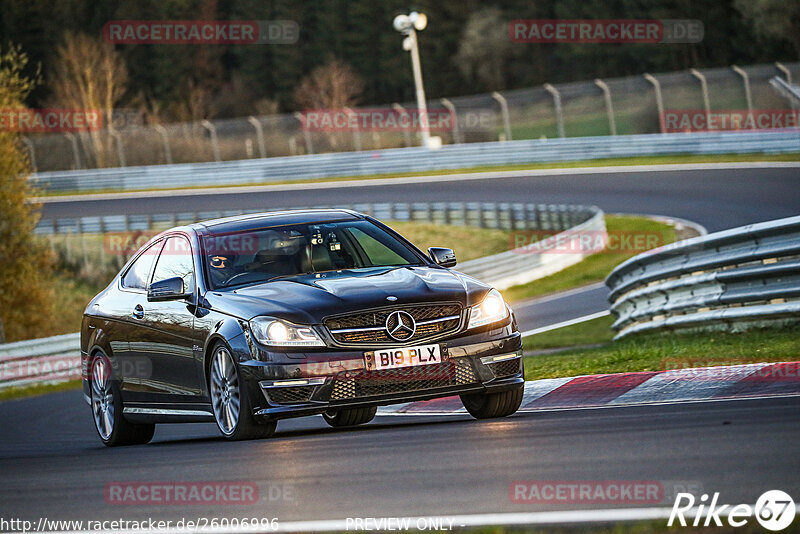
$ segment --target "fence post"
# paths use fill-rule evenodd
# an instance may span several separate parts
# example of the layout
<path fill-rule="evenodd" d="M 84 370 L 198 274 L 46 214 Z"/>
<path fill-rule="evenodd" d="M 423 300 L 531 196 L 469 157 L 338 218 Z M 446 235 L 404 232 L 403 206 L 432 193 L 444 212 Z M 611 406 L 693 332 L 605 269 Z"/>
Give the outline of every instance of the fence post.
<path fill-rule="evenodd" d="M 598 78 L 594 80 L 595 84 L 602 90 L 604 94 L 605 104 L 609 122 L 610 131 L 612 136 L 616 136 L 617 134 L 612 101 L 610 89 L 605 82 Z"/>
<path fill-rule="evenodd" d="M 165 127 L 159 124 L 154 126 L 155 130 L 162 136 L 165 160 L 167 164 L 172 164 L 173 162 L 170 148 L 169 144 L 168 133 Z"/>
<path fill-rule="evenodd" d="M 696 69 L 693 68 L 689 70 L 691 74 L 700 81 L 705 113 L 706 117 L 706 126 L 708 127 L 710 123 L 710 100 L 705 76 Z"/>
<path fill-rule="evenodd" d="M 512 136 L 510 124 L 510 117 L 506 98 L 502 96 L 499 92 L 496 91 L 492 93 L 492 97 L 500 104 L 501 108 L 501 112 L 503 120 L 506 137 L 506 141 L 512 141 Z"/>
<path fill-rule="evenodd" d="M 555 87 L 548 83 L 542 87 L 552 95 L 554 103 L 555 114 L 557 125 L 558 136 L 565 139 L 565 133 L 563 113 L 560 93 L 558 91 Z"/>
<path fill-rule="evenodd" d="M 65 132 L 65 137 L 70 140 L 72 144 L 74 160 L 76 169 L 82 169 L 82 166 L 80 156 L 79 149 L 76 136 L 70 132 Z"/>
<path fill-rule="evenodd" d="M 406 118 L 406 123 L 409 124 L 409 128 L 403 128 L 404 143 L 406 147 L 411 146 L 411 141 L 410 122 L 407 118 L 409 114 L 399 103 L 393 103 L 392 106 L 394 110 L 398 112 L 401 116 Z"/>
<path fill-rule="evenodd" d="M 775 62 L 775 67 L 779 70 L 785 75 L 787 84 L 792 84 L 792 79 L 791 72 L 786 66 L 779 62 Z M 790 106 L 793 111 L 798 107 L 794 100 L 790 98 Z"/>
<path fill-rule="evenodd" d="M 301 128 L 303 132 L 305 145 L 307 154 L 312 154 L 314 153 L 312 140 L 311 136 L 311 132 L 305 127 L 305 123 L 304 116 L 299 112 L 295 112 L 294 117 L 300 122 Z"/>
<path fill-rule="evenodd" d="M 207 130 L 208 130 L 210 135 L 214 157 L 215 162 L 220 162 L 221 160 L 216 129 L 214 125 L 208 120 L 205 119 L 201 121 L 201 125 Z"/>
<path fill-rule="evenodd" d="M 452 115 L 454 119 L 453 130 L 453 140 L 456 145 L 464 142 L 461 136 L 456 110 L 454 106 L 450 100 L 446 98 L 441 98 L 440 101 L 445 108 L 449 110 Z"/>
<path fill-rule="evenodd" d="M 126 167 L 126 162 L 120 133 L 115 130 L 109 130 L 109 134 L 113 137 L 115 141 L 117 146 L 118 162 L 120 167 Z"/>
<path fill-rule="evenodd" d="M 655 77 L 648 73 L 644 73 L 644 78 L 653 85 L 656 101 L 659 124 L 661 133 L 665 133 L 664 112 L 663 101 L 660 83 Z"/>
<path fill-rule="evenodd" d="M 745 93 L 747 109 L 749 114 L 752 114 L 753 109 L 751 91 L 748 74 L 744 70 L 737 66 L 733 64 L 732 70 L 741 76 L 743 80 L 744 89 Z"/>
<path fill-rule="evenodd" d="M 792 82 L 791 72 L 786 66 L 779 62 L 775 62 L 775 67 L 779 70 L 785 75 L 787 83 L 791 84 Z"/>
<path fill-rule="evenodd" d="M 25 136 L 21 136 L 20 139 L 26 146 L 29 152 L 31 164 L 32 172 L 35 173 L 37 172 L 37 167 L 35 157 L 34 146 L 32 142 L 29 138 Z"/>
<path fill-rule="evenodd" d="M 263 132 L 263 128 L 260 122 L 253 116 L 248 116 L 248 122 L 256 129 L 257 140 L 259 147 L 259 151 L 261 158 L 267 158 L 266 153 L 265 142 Z"/>

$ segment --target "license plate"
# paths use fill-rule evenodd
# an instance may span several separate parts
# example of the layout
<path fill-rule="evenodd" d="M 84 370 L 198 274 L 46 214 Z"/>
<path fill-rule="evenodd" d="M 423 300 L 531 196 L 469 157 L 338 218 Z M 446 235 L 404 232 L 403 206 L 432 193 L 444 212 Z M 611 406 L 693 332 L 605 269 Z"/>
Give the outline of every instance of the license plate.
<path fill-rule="evenodd" d="M 367 367 L 378 370 L 390 369 L 435 364 L 442 363 L 442 356 L 441 349 L 438 344 L 413 347 L 409 347 L 385 349 L 377 350 L 371 353 L 366 353 L 367 363 Z M 370 365 L 370 358 L 373 359 L 373 365 Z"/>

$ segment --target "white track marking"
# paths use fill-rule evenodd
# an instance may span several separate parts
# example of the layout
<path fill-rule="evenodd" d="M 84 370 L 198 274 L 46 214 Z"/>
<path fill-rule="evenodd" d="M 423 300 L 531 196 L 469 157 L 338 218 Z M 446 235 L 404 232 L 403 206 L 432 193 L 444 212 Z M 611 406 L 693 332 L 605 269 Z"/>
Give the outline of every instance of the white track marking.
<path fill-rule="evenodd" d="M 606 310 L 553 324 L 526 331 L 521 333 L 522 338 L 561 328 L 584 322 L 609 315 L 611 311 L 607 310 Z"/>
<path fill-rule="evenodd" d="M 379 517 L 369 518 L 375 521 L 386 521 L 390 519 L 396 524 L 408 522 L 410 527 L 408 531 L 417 530 L 417 525 L 429 525 L 434 521 L 446 526 L 452 524 L 452 529 L 486 526 L 541 525 L 563 525 L 665 520 L 665 525 L 672 511 L 672 507 L 642 507 L 607 509 L 547 511 L 537 512 L 518 512 L 392 517 Z M 276 529 L 260 527 L 238 528 L 207 527 L 202 529 L 170 529 L 151 531 L 160 533 L 191 534 L 197 533 L 216 534 L 232 534 L 264 532 L 301 532 L 362 531 L 354 527 L 353 518 L 343 519 L 292 521 L 280 521 Z M 149 530 L 119 530 L 117 531 L 96 531 L 100 534 L 140 534 Z M 696 507 L 684 512 L 684 518 L 693 518 L 699 513 Z M 85 531 L 51 531 L 55 534 L 85 534 Z M 730 508 L 718 513 L 719 518 L 727 518 Z M 755 523 L 752 517 L 748 517 L 749 522 Z M 800 514 L 800 505 L 796 505 L 796 509 Z"/>

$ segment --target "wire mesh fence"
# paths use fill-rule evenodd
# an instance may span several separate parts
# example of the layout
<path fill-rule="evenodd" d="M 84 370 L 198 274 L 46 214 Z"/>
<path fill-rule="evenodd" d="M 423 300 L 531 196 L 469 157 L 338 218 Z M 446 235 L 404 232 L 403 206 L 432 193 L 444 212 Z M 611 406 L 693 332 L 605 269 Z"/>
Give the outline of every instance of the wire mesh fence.
<path fill-rule="evenodd" d="M 663 109 L 700 110 L 791 110 L 791 102 L 772 87 L 768 81 L 777 76 L 795 83 L 800 79 L 800 62 L 708 69 L 580 82 L 495 93 L 432 100 L 428 102 L 429 109 L 448 109 L 454 118 L 449 127 L 431 132 L 446 144 L 532 139 L 658 133 L 664 129 L 662 115 Z M 112 127 L 92 132 L 32 134 L 23 139 L 37 171 L 64 170 L 237 160 L 338 152 L 348 152 L 420 145 L 419 132 L 414 129 L 360 129 L 344 128 L 339 131 L 314 131 L 303 127 L 303 114 L 276 115 L 146 126 L 137 120 L 113 121 Z M 385 107 L 401 115 L 416 107 L 412 104 L 394 104 Z"/>

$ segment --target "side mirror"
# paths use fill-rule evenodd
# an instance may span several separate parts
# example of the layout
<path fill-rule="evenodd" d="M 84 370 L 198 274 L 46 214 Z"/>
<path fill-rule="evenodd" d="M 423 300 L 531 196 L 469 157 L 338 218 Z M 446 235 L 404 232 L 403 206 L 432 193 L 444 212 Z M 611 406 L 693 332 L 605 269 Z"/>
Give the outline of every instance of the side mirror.
<path fill-rule="evenodd" d="M 454 267 L 457 263 L 456 255 L 451 248 L 430 247 L 428 250 L 429 257 L 437 264 L 447 268 Z"/>
<path fill-rule="evenodd" d="M 190 295 L 185 292 L 183 279 L 180 277 L 173 277 L 150 284 L 148 288 L 147 297 L 148 301 L 158 301 L 179 300 Z"/>

